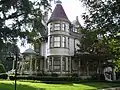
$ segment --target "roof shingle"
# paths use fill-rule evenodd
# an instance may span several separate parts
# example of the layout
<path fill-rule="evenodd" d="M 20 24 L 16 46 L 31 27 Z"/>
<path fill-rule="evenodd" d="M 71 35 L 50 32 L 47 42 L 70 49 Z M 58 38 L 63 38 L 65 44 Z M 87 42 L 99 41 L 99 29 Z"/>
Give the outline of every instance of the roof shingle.
<path fill-rule="evenodd" d="M 48 23 L 52 22 L 53 21 L 62 20 L 68 22 L 70 22 L 61 4 L 57 4 L 53 12 L 52 13 L 52 14 L 49 20 L 48 19 Z"/>

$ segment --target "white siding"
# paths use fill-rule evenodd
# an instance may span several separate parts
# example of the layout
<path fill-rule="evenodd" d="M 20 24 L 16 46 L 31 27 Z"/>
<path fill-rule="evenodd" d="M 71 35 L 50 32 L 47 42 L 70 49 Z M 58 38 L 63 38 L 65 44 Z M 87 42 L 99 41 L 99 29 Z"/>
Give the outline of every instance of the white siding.
<path fill-rule="evenodd" d="M 74 54 L 74 39 L 73 38 L 69 38 L 69 52 L 72 57 Z"/>
<path fill-rule="evenodd" d="M 51 49 L 48 49 L 48 53 L 47 54 L 48 56 L 53 55 L 65 55 L 69 56 L 69 50 L 64 48 L 55 48 Z"/>
<path fill-rule="evenodd" d="M 41 56 L 45 56 L 46 58 L 48 44 L 44 42 L 45 43 L 41 43 Z"/>

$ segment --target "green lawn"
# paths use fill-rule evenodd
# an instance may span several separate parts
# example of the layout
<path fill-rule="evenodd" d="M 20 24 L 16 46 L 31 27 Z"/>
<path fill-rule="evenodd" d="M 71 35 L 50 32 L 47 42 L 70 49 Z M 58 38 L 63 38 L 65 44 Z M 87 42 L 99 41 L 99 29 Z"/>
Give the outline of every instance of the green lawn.
<path fill-rule="evenodd" d="M 115 87 L 118 86 L 116 87 L 120 86 L 120 84 L 106 83 L 99 82 L 93 83 L 88 82 L 90 83 L 78 83 L 80 84 L 73 83 L 59 84 L 48 84 L 36 81 L 17 81 L 17 90 L 86 90 L 86 89 L 88 90 L 93 89 L 91 90 L 96 89 L 98 89 L 111 87 Z M 14 90 L 14 81 L 10 81 L 0 80 L 0 90 Z"/>

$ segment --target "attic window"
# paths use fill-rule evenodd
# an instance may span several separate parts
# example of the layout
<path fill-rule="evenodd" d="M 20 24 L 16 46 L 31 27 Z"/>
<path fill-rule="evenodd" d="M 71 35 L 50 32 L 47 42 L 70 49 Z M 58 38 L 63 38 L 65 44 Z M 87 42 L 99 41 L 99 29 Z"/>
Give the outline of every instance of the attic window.
<path fill-rule="evenodd" d="M 54 30 L 60 30 L 60 23 L 55 23 L 54 26 Z"/>

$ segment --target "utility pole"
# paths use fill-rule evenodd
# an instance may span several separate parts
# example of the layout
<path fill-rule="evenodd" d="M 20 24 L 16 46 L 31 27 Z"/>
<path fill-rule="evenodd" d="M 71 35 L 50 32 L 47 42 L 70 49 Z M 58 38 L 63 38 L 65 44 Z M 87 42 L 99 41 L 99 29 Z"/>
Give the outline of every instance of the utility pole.
<path fill-rule="evenodd" d="M 18 55 L 18 51 L 16 45 L 15 48 L 15 79 L 14 86 L 14 90 L 17 90 L 16 85 L 17 87 L 17 67 Z"/>

